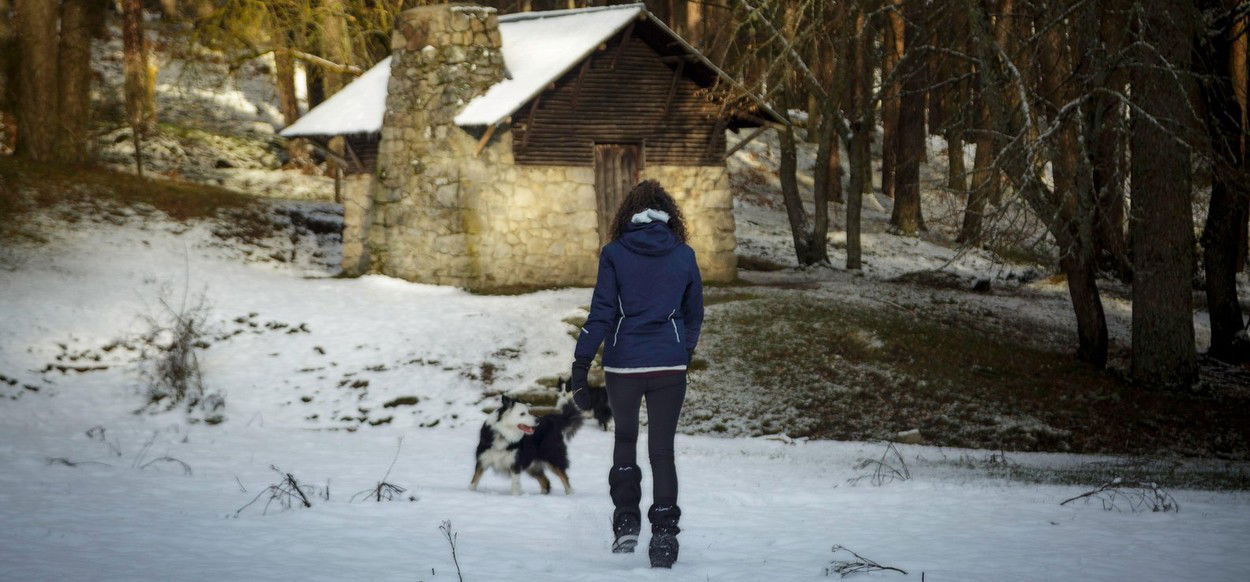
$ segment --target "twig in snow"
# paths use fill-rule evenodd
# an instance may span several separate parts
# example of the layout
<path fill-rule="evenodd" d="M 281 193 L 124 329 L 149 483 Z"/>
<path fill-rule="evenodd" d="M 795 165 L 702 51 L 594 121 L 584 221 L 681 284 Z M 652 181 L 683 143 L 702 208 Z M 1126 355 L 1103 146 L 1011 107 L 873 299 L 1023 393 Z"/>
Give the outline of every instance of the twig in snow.
<path fill-rule="evenodd" d="M 1082 499 L 1088 500 L 1092 498 L 1100 500 L 1105 510 L 1109 511 L 1113 510 L 1122 511 L 1121 505 L 1126 504 L 1131 512 L 1135 513 L 1148 509 L 1153 512 L 1179 512 L 1179 504 L 1171 495 L 1152 482 L 1124 481 L 1117 477 L 1111 481 L 1103 484 L 1094 489 L 1063 501 L 1059 505 L 1065 505 L 1071 502 Z"/>
<path fill-rule="evenodd" d="M 401 436 L 398 440 L 396 451 L 391 463 L 381 480 L 372 488 L 361 491 L 353 495 L 348 501 L 353 502 L 359 497 L 366 499 L 373 498 L 376 502 L 387 501 L 392 501 L 401 496 L 407 490 L 404 487 L 387 482 L 388 477 L 396 462 L 401 450 L 403 438 Z M 416 500 L 413 496 L 409 500 Z"/>
<path fill-rule="evenodd" d="M 148 451 L 154 443 L 158 435 L 157 431 L 153 431 L 152 435 L 145 443 L 132 462 L 131 468 L 137 468 L 144 459 Z"/>
<path fill-rule="evenodd" d="M 301 485 L 291 473 L 283 471 L 271 464 L 271 469 L 281 476 L 281 480 L 276 484 L 269 485 L 250 501 L 236 510 L 234 517 L 238 517 L 243 511 L 257 502 L 262 498 L 268 495 L 261 515 L 266 514 L 271 504 L 276 502 L 284 511 L 299 504 L 306 508 L 313 507 L 305 490 L 314 492 L 315 486 Z M 328 487 L 326 491 L 328 497 Z"/>
<path fill-rule="evenodd" d="M 906 571 L 895 567 L 883 565 L 873 560 L 867 558 L 841 545 L 833 545 L 832 550 L 835 555 L 843 552 L 850 555 L 840 559 L 834 559 L 825 570 L 825 575 L 838 574 L 843 578 L 852 574 L 880 571 L 892 571 L 907 575 Z"/>
<path fill-rule="evenodd" d="M 880 486 L 897 480 L 904 481 L 911 479 L 910 472 L 904 459 L 893 442 L 889 442 L 879 459 L 861 459 L 854 468 L 861 470 L 872 468 L 869 472 L 847 480 L 849 484 L 855 485 L 866 477 L 873 486 Z M 896 467 L 893 463 L 897 463 Z"/>
<path fill-rule="evenodd" d="M 88 429 L 85 434 L 89 438 L 100 442 L 106 445 L 114 455 L 114 456 L 121 457 L 122 453 L 119 447 L 113 442 L 108 441 L 106 437 L 106 429 L 101 425 L 97 425 Z"/>
<path fill-rule="evenodd" d="M 185 475 L 189 476 L 193 474 L 191 467 L 186 463 L 176 458 L 168 456 L 161 456 L 145 463 L 139 467 L 142 470 L 158 462 L 166 462 L 175 463 L 181 466 Z"/>
<path fill-rule="evenodd" d="M 111 464 L 95 461 L 72 461 L 64 457 L 59 457 L 51 458 L 51 457 L 47 459 L 47 464 L 52 465 L 57 464 L 69 467 L 76 467 L 80 465 L 85 465 L 89 464 L 94 465 L 112 466 Z"/>
<path fill-rule="evenodd" d="M 458 561 L 456 550 L 456 542 L 458 537 L 458 533 L 453 533 L 452 528 L 451 520 L 444 520 L 440 525 L 439 529 L 442 531 L 449 544 L 454 565 L 455 565 L 459 582 L 463 582 L 463 576 Z"/>

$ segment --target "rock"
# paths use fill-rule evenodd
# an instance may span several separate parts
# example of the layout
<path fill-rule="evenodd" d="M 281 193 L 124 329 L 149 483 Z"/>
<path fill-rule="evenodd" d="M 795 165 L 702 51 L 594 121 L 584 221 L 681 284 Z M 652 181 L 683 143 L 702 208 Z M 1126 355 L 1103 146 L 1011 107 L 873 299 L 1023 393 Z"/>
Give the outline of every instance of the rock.
<path fill-rule="evenodd" d="M 919 444 L 923 442 L 923 438 L 919 429 L 912 429 L 896 433 L 895 438 L 895 442 L 905 444 Z"/>

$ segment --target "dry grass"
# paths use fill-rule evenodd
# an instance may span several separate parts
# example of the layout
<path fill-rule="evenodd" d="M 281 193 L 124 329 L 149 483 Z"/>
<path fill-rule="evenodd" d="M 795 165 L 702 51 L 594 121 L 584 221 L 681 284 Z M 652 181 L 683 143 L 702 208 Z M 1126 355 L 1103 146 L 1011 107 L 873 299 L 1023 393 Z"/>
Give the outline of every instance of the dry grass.
<path fill-rule="evenodd" d="M 884 306 L 872 309 L 802 292 L 776 291 L 710 311 L 699 353 L 711 362 L 710 372 L 693 376 L 686 417 L 692 430 L 725 432 L 737 421 L 742 432 L 854 440 L 888 439 L 898 431 L 920 428 L 927 444 L 992 449 L 1099 453 L 1164 454 L 1240 459 L 1250 458 L 1250 394 L 1234 387 L 1214 387 L 1192 392 L 1147 392 L 1127 384 L 1112 373 L 1096 370 L 1077 362 L 1071 354 L 1038 341 L 1039 330 L 1016 329 L 1009 319 L 980 318 L 936 306 L 915 312 Z"/>
<path fill-rule="evenodd" d="M 213 216 L 221 209 L 246 207 L 253 203 L 253 199 L 243 194 L 221 188 L 166 179 L 140 178 L 134 175 L 92 166 L 71 166 L 35 163 L 19 158 L 0 155 L 0 223 L 13 224 L 23 213 L 64 203 L 91 200 L 107 200 L 126 206 L 148 205 L 179 221 Z"/>

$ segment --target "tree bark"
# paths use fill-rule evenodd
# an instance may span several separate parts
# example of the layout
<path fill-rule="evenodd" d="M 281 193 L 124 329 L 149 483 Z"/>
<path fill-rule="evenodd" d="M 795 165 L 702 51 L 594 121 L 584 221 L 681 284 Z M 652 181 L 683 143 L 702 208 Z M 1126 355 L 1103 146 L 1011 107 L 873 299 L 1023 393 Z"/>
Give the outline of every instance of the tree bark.
<path fill-rule="evenodd" d="M 905 50 L 905 26 L 902 12 L 902 0 L 890 0 L 892 7 L 886 14 L 882 28 L 883 38 L 883 55 L 881 67 L 881 75 L 883 82 L 894 73 L 894 81 L 884 88 L 881 104 L 882 116 L 882 142 L 881 187 L 882 195 L 889 198 L 895 198 L 896 184 L 897 147 L 900 106 L 900 91 L 901 76 L 897 75 L 895 69 L 900 63 Z"/>
<path fill-rule="evenodd" d="M 57 154 L 61 161 L 71 163 L 83 163 L 90 159 L 89 138 L 92 71 L 90 65 L 92 38 L 99 19 L 103 17 L 103 4 L 101 0 L 63 0 L 61 7 L 60 41 L 58 71 L 60 76 L 60 86 L 58 106 L 59 123 Z"/>
<path fill-rule="evenodd" d="M 345 0 L 322 0 L 323 11 L 320 34 L 320 42 L 324 56 L 332 62 L 347 65 L 356 65 L 347 31 Z M 323 85 L 326 98 L 332 96 L 354 79 L 350 74 L 323 70 Z"/>
<path fill-rule="evenodd" d="M 873 64 L 873 34 L 868 23 L 868 18 L 862 9 L 856 11 L 855 24 L 855 36 L 851 41 L 850 51 L 853 56 L 850 67 L 841 67 L 843 84 L 849 88 L 850 98 L 846 100 L 850 111 L 852 137 L 848 146 L 848 180 L 846 229 L 847 249 L 846 269 L 857 270 L 862 267 L 861 231 L 863 193 L 871 187 L 871 177 L 869 161 L 873 122 L 870 99 Z"/>
<path fill-rule="evenodd" d="M 48 0 L 16 0 L 14 4 L 17 41 L 19 51 L 17 93 L 18 140 L 17 153 L 36 161 L 51 161 L 56 159 L 58 116 L 58 3 Z"/>
<path fill-rule="evenodd" d="M 998 169 L 994 161 L 995 144 L 991 129 L 989 105 L 979 95 L 974 106 L 977 112 L 977 131 L 975 139 L 975 152 L 971 183 L 960 232 L 956 239 L 958 243 L 972 245 L 980 243 L 982 235 L 982 226 L 987 202 L 994 197 L 993 191 L 999 186 Z"/>
<path fill-rule="evenodd" d="M 1193 234 L 1191 207 L 1190 161 L 1188 147 L 1177 142 L 1185 128 L 1177 123 L 1190 118 L 1186 101 L 1189 88 L 1179 84 L 1190 61 L 1190 24 L 1196 19 L 1187 0 L 1158 0 L 1147 6 L 1137 3 L 1135 11 L 1139 18 L 1136 40 L 1153 50 L 1139 50 L 1131 74 L 1132 92 L 1139 109 L 1132 121 L 1131 189 L 1132 194 L 1131 239 L 1134 265 L 1131 375 L 1136 384 L 1153 387 L 1182 387 L 1191 385 L 1198 377 L 1192 316 Z"/>
<path fill-rule="evenodd" d="M 152 80 L 148 64 L 147 51 L 143 22 L 142 0 L 122 0 L 123 22 L 123 52 L 124 90 L 127 119 L 132 131 L 134 142 L 134 150 L 137 174 L 143 176 L 142 147 L 143 139 L 155 123 L 152 107 L 152 91 L 149 84 Z"/>
<path fill-rule="evenodd" d="M 688 0 L 686 4 L 686 39 L 692 46 L 699 47 L 703 39 L 704 11 L 703 0 Z"/>
<path fill-rule="evenodd" d="M 922 214 L 919 179 L 919 170 L 925 149 L 925 124 L 924 117 L 925 93 L 924 56 L 914 52 L 904 56 L 899 66 L 903 68 L 902 93 L 900 97 L 898 114 L 894 179 L 895 199 L 890 222 L 893 231 L 910 236 L 926 229 Z M 909 5 L 905 28 L 905 47 L 919 46 L 925 33 L 922 27 L 927 16 L 921 3 L 917 2 Z"/>
<path fill-rule="evenodd" d="M 1239 339 L 1238 334 L 1246 328 L 1237 292 L 1237 260 L 1241 245 L 1239 225 L 1245 224 L 1250 213 L 1250 194 L 1245 183 L 1250 173 L 1243 149 L 1243 117 L 1234 86 L 1236 45 L 1233 22 L 1219 0 L 1201 0 L 1198 5 L 1207 14 L 1224 16 L 1210 19 L 1216 24 L 1219 34 L 1200 36 L 1195 44 L 1196 65 L 1205 112 L 1204 119 L 1214 158 L 1210 202 L 1202 237 L 1203 259 L 1206 278 L 1206 295 L 1211 327 L 1210 355 L 1226 361 L 1239 362 L 1250 360 L 1250 342 Z"/>

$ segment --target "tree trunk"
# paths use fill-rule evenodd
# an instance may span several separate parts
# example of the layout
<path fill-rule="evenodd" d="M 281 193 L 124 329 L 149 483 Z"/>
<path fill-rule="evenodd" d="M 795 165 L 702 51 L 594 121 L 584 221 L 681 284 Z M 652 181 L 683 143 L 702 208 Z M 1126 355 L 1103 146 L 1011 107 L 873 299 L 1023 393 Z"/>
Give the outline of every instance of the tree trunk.
<path fill-rule="evenodd" d="M 275 60 L 275 87 L 279 102 L 279 110 L 283 117 L 284 124 L 289 125 L 295 123 L 300 117 L 299 105 L 296 95 L 294 58 L 287 50 L 276 50 L 274 54 Z M 280 48 L 287 48 L 284 43 Z"/>
<path fill-rule="evenodd" d="M 1078 359 L 1100 368 L 1105 367 L 1108 347 L 1108 335 L 1104 311 L 1096 281 L 1096 271 L 1092 256 L 1081 256 L 1076 252 L 1064 252 L 1064 257 L 1060 261 L 1060 267 L 1066 277 L 1070 296 L 1077 321 L 1078 343 Z"/>
<path fill-rule="evenodd" d="M 964 161 L 964 153 L 963 130 L 959 127 L 951 127 L 946 130 L 945 139 L 947 143 L 948 163 L 948 177 L 947 188 L 953 193 L 961 196 L 967 193 L 966 171 Z"/>
<path fill-rule="evenodd" d="M 925 228 L 921 206 L 919 170 L 925 149 L 925 126 L 924 115 L 925 97 L 924 57 L 917 52 L 905 56 L 899 66 L 903 67 L 902 93 L 899 102 L 894 179 L 895 199 L 890 222 L 893 232 L 911 236 L 916 235 Z M 907 47 L 920 46 L 924 33 L 922 25 L 926 17 L 921 3 L 914 3 L 909 6 L 905 27 Z"/>
<path fill-rule="evenodd" d="M 60 77 L 60 86 L 58 107 L 59 125 L 57 153 L 59 160 L 70 163 L 83 163 L 89 160 L 90 94 L 92 75 L 90 64 L 92 37 L 98 21 L 103 15 L 103 3 L 99 0 L 63 0 L 61 7 L 61 29 L 58 70 Z"/>
<path fill-rule="evenodd" d="M 1214 155 L 1211 195 L 1202 241 L 1204 268 L 1206 276 L 1206 294 L 1211 326 L 1210 355 L 1227 361 L 1240 362 L 1250 359 L 1250 343 L 1237 337 L 1246 327 L 1237 293 L 1237 260 L 1241 245 L 1239 225 L 1245 224 L 1250 213 L 1250 195 L 1245 182 L 1249 170 L 1243 149 L 1243 120 L 1234 85 L 1236 39 L 1232 19 L 1224 16 L 1213 20 L 1221 33 L 1200 37 L 1195 46 L 1196 65 L 1205 111 L 1204 119 Z M 1202 0 L 1198 5 L 1208 14 L 1224 13 L 1219 0 Z"/>
<path fill-rule="evenodd" d="M 797 166 L 796 140 L 792 126 L 780 127 L 779 176 L 782 188 L 783 199 L 786 209 L 797 261 L 802 265 L 811 264 L 810 232 L 811 230 L 799 191 L 796 174 Z"/>
<path fill-rule="evenodd" d="M 50 161 L 56 159 L 58 116 L 58 8 L 57 3 L 49 0 L 16 0 L 14 4 L 17 44 L 19 51 L 17 93 L 18 140 L 17 153 L 36 161 Z"/>
<path fill-rule="evenodd" d="M 346 0 L 322 0 L 323 9 L 320 36 L 320 42 L 325 58 L 339 64 L 348 65 L 356 65 L 347 31 L 346 12 Z M 323 85 L 326 98 L 331 96 L 352 81 L 353 77 L 345 73 L 323 70 Z"/>
<path fill-rule="evenodd" d="M 995 163 L 995 144 L 991 129 L 992 125 L 989 107 L 979 95 L 974 106 L 977 111 L 977 132 L 975 140 L 975 151 L 973 171 L 971 175 L 971 186 L 968 192 L 968 197 L 960 232 L 957 238 L 957 243 L 975 245 L 981 241 L 984 215 L 987 202 L 995 197 L 993 191 L 999 186 L 998 169 Z"/>
<path fill-rule="evenodd" d="M 703 0 L 688 0 L 686 4 L 686 39 L 692 46 L 699 47 L 703 39 L 703 21 L 704 11 Z"/>
<path fill-rule="evenodd" d="M 901 77 L 895 70 L 899 65 L 905 49 L 905 24 L 901 13 L 903 0 L 891 0 L 893 7 L 887 12 L 882 29 L 883 35 L 883 55 L 881 67 L 881 75 L 883 82 L 893 74 L 894 79 L 884 90 L 881 103 L 882 117 L 882 144 L 881 187 L 882 195 L 889 198 L 895 198 L 896 184 L 897 147 L 900 106 L 900 89 Z"/>
<path fill-rule="evenodd" d="M 873 125 L 870 99 L 873 64 L 873 36 L 868 23 L 868 17 L 863 10 L 857 10 L 855 22 L 855 37 L 850 48 L 853 57 L 850 67 L 841 67 L 843 85 L 849 87 L 850 98 L 846 100 L 850 111 L 852 136 L 848 148 L 849 175 L 847 196 L 846 241 L 847 256 L 846 267 L 849 271 L 862 268 L 861 227 L 862 201 L 865 190 L 871 188 L 871 169 L 868 164 Z"/>
<path fill-rule="evenodd" d="M 1243 129 L 1241 137 L 1243 162 L 1250 161 L 1250 136 L 1244 128 L 1250 128 L 1250 14 L 1245 14 L 1234 24 L 1233 35 L 1235 39 L 1230 66 L 1230 74 L 1237 99 L 1241 107 L 1241 121 Z M 1250 250 L 1250 221 L 1242 221 L 1237 225 L 1239 242 L 1237 250 L 1237 271 L 1247 268 L 1247 255 Z"/>
<path fill-rule="evenodd" d="M 1134 265 L 1131 372 L 1133 380 L 1141 386 L 1180 387 L 1192 385 L 1197 376 L 1192 307 L 1193 252 L 1194 246 L 1191 207 L 1190 161 L 1187 148 L 1177 142 L 1183 129 L 1175 123 L 1188 118 L 1187 87 L 1179 86 L 1178 75 L 1188 70 L 1191 33 L 1187 26 L 1195 19 L 1187 0 L 1158 0 L 1147 7 L 1136 5 L 1137 12 L 1144 20 L 1137 23 L 1138 42 L 1153 47 L 1150 51 L 1141 50 L 1131 73 L 1132 95 L 1142 111 L 1132 119 L 1131 189 L 1132 197 L 1131 239 Z M 1146 114 L 1167 125 L 1162 128 L 1141 116 Z"/>
<path fill-rule="evenodd" d="M 149 83 L 151 79 L 148 62 L 141 0 L 122 0 L 123 18 L 123 66 L 125 78 L 124 89 L 127 120 L 131 127 L 134 143 L 136 170 L 139 175 L 143 176 L 142 145 L 144 136 L 151 128 L 154 122 L 151 106 Z"/>

